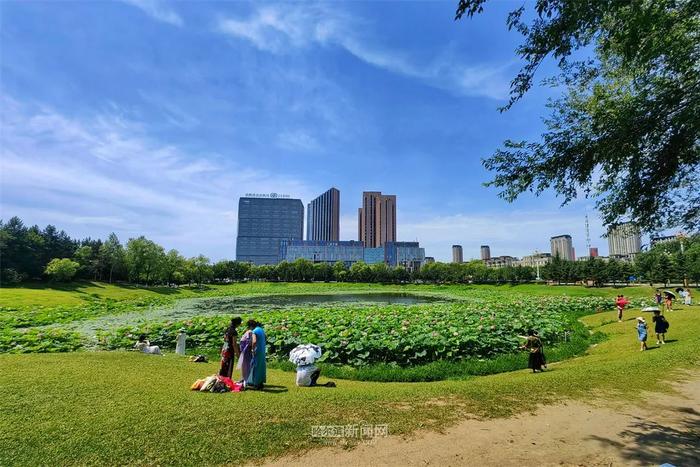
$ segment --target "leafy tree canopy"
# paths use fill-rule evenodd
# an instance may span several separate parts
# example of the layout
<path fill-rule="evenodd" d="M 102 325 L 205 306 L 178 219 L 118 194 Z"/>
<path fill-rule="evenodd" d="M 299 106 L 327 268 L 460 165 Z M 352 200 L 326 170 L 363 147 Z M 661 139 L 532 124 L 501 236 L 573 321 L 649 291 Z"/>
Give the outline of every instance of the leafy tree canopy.
<path fill-rule="evenodd" d="M 506 140 L 501 148 L 482 163 L 496 175 L 487 185 L 501 188 L 501 198 L 511 202 L 524 192 L 539 194 L 550 188 L 567 203 L 581 195 L 596 199 L 606 225 L 615 225 L 624 219 L 632 221 L 646 231 L 679 226 L 693 232 L 700 227 L 700 70 L 700 0 L 535 0 L 532 12 L 522 6 L 508 14 L 507 27 L 522 33 L 525 41 L 515 50 L 525 63 L 511 83 L 510 100 L 501 110 L 509 110 L 532 86 L 536 71 L 549 56 L 556 61 L 560 71 L 544 82 L 567 89 L 563 96 L 548 103 L 549 115 L 544 119 L 546 130 L 538 142 Z M 456 19 L 481 13 L 487 0 L 459 0 Z"/>

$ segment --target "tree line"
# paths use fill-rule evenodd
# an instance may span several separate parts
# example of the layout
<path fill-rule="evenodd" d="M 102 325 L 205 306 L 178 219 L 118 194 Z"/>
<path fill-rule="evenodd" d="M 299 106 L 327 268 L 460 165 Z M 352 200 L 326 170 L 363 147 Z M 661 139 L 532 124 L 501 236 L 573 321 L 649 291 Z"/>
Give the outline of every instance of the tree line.
<path fill-rule="evenodd" d="M 513 283 L 530 282 L 537 279 L 536 268 L 519 266 L 490 268 L 478 260 L 462 263 L 428 263 L 418 270 L 409 271 L 402 266 L 390 267 L 383 263 L 371 264 L 357 262 L 348 267 L 345 263 L 316 263 L 303 259 L 271 265 L 256 265 L 224 259 L 214 263 L 202 255 L 186 258 L 174 249 L 168 250 L 143 236 L 129 239 L 124 246 L 113 232 L 105 240 L 88 238 L 78 241 L 50 224 L 43 229 L 36 226 L 27 227 L 17 216 L 4 223 L 0 219 L 0 280 L 4 285 L 29 280 L 53 280 L 61 282 L 80 280 L 116 281 L 147 285 L 166 284 L 199 284 L 211 282 L 262 281 L 302 282 L 321 281 L 396 283 L 418 282 L 439 283 Z M 700 234 L 685 239 L 659 244 L 638 255 L 634 263 L 612 259 L 608 261 L 597 258 L 581 261 L 564 261 L 557 257 L 540 269 L 540 279 L 562 283 L 589 282 L 593 285 L 637 281 L 671 283 L 679 283 L 686 279 L 695 283 L 700 282 Z"/>

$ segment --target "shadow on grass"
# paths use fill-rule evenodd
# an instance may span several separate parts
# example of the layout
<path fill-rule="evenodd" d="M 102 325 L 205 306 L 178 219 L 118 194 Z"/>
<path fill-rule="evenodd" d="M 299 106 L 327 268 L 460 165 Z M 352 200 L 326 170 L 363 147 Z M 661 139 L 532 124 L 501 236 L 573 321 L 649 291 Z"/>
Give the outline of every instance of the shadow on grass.
<path fill-rule="evenodd" d="M 286 386 L 274 385 L 267 385 L 267 384 L 263 386 L 263 387 L 259 392 L 273 393 L 274 394 L 288 392 L 288 388 Z"/>
<path fill-rule="evenodd" d="M 659 465 L 665 463 L 682 466 L 689 465 L 700 465 L 700 412 L 690 407 L 673 408 L 665 407 L 659 407 L 660 410 L 668 411 L 678 414 L 677 418 L 679 422 L 672 425 L 646 420 L 636 417 L 629 427 L 620 433 L 623 443 L 618 441 L 595 435 L 589 438 L 604 444 L 617 448 L 621 456 L 630 461 L 644 465 Z"/>

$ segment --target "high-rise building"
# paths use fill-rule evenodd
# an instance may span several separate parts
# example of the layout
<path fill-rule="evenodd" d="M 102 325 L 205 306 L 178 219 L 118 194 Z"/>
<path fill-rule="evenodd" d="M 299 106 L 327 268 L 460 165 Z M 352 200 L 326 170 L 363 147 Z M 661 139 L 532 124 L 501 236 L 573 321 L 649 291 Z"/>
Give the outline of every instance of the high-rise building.
<path fill-rule="evenodd" d="M 640 229 L 631 223 L 624 223 L 608 230 L 609 257 L 632 257 L 641 251 L 641 234 Z"/>
<path fill-rule="evenodd" d="M 575 259 L 573 247 L 572 242 L 572 237 L 569 235 L 561 235 L 559 236 L 551 237 L 550 241 L 551 247 L 551 253 L 552 257 L 558 257 L 563 260 L 572 261 Z"/>
<path fill-rule="evenodd" d="M 491 257 L 490 251 L 490 247 L 487 245 L 481 245 L 480 249 L 481 259 L 482 260 L 489 260 Z"/>
<path fill-rule="evenodd" d="M 396 241 L 396 195 L 384 195 L 380 192 L 363 192 L 363 196 L 362 207 L 358 209 L 358 239 L 364 243 L 366 247 L 372 248 L 382 246 L 386 243 Z"/>
<path fill-rule="evenodd" d="M 589 257 L 594 258 L 599 256 L 598 248 L 596 247 L 590 247 L 589 250 Z"/>
<path fill-rule="evenodd" d="M 461 245 L 452 245 L 452 262 L 455 263 L 462 263 L 463 261 L 463 249 Z"/>
<path fill-rule="evenodd" d="M 269 195 L 247 195 L 239 199 L 238 216 L 238 231 L 236 249 L 236 260 L 250 262 L 260 265 L 278 263 L 280 255 L 280 241 L 285 240 L 303 240 L 303 229 L 304 207 L 300 199 L 293 199 L 273 193 Z"/>
<path fill-rule="evenodd" d="M 340 206 L 339 202 L 340 194 L 339 189 L 332 188 L 308 203 L 307 216 L 307 232 L 306 239 L 312 241 L 332 241 L 337 242 L 339 239 L 339 216 Z"/>

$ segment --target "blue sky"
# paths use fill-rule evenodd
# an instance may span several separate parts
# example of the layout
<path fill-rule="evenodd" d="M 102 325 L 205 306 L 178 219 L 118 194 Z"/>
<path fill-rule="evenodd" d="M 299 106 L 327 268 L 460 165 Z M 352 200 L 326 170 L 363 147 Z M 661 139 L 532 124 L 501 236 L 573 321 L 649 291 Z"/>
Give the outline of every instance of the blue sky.
<path fill-rule="evenodd" d="M 399 240 L 419 240 L 432 257 L 448 260 L 452 243 L 463 244 L 466 258 L 478 256 L 480 244 L 489 244 L 493 254 L 522 255 L 549 250 L 549 236 L 571 233 L 578 254 L 585 250 L 584 213 L 589 212 L 593 242 L 605 255 L 608 243 L 599 237 L 604 232 L 590 202 L 584 199 L 562 209 L 552 196 L 526 197 L 510 205 L 498 199 L 496 190 L 481 186 L 490 177 L 480 164 L 505 139 L 538 138 L 550 89 L 536 88 L 506 114 L 496 111 L 508 94 L 508 84 L 521 64 L 513 52 L 521 37 L 505 28 L 506 13 L 521 3 L 507 1 L 489 2 L 485 14 L 471 20 L 453 21 L 455 2 L 345 2 L 323 3 L 163 2 L 155 0 L 131 0 L 120 2 L 0 2 L 1 207 L 0 217 L 21 216 L 28 224 L 54 224 L 76 236 L 105 237 L 114 230 L 123 241 L 141 234 L 188 256 L 203 253 L 213 259 L 235 258 L 237 198 L 247 192 L 280 192 L 308 201 L 333 185 L 341 191 L 341 238 L 357 239 L 356 212 L 364 189 L 397 195 Z"/>

